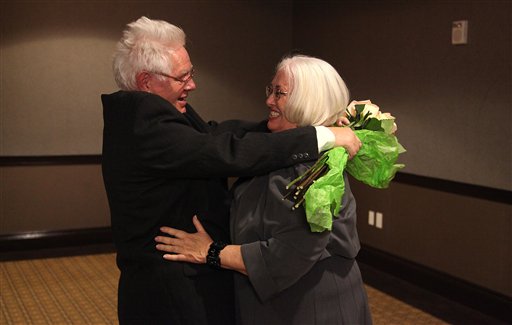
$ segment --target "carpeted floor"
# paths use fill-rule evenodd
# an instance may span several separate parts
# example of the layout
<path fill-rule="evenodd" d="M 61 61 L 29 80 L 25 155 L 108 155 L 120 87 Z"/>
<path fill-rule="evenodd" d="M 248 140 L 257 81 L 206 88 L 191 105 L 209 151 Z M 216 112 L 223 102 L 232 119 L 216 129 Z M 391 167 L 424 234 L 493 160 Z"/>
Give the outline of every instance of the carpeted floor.
<path fill-rule="evenodd" d="M 0 288 L 1 292 L 0 303 L 1 312 L 0 317 L 0 324 L 116 324 L 117 282 L 119 273 L 115 263 L 115 254 L 100 254 L 72 257 L 28 260 L 4 262 L 0 263 L 1 277 Z"/>
<path fill-rule="evenodd" d="M 117 298 L 116 294 L 119 272 L 115 264 L 115 253 L 67 257 L 23 260 L 0 262 L 0 324 L 5 325 L 16 324 L 117 324 L 116 309 Z M 374 324 L 378 325 L 391 324 L 448 324 L 448 323 L 372 287 L 366 286 L 367 290 Z"/>

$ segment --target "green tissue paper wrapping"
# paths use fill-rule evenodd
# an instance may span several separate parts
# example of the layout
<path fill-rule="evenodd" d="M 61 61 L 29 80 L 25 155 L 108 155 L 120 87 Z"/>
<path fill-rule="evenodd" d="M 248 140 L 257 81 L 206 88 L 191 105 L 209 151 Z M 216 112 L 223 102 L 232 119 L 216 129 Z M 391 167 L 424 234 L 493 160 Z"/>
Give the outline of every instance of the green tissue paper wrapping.
<path fill-rule="evenodd" d="M 345 189 L 343 173 L 348 159 L 348 154 L 344 148 L 339 147 L 332 149 L 327 152 L 328 158 L 327 163 L 329 170 L 327 174 L 318 179 L 310 186 L 305 195 L 305 205 L 306 217 L 312 232 L 319 232 L 332 229 L 332 216 L 337 214 L 341 208 L 341 199 Z"/>
<path fill-rule="evenodd" d="M 394 177 L 397 171 L 406 165 L 396 163 L 399 155 L 405 151 L 398 141 L 396 136 L 382 132 L 366 130 L 356 130 L 355 133 L 363 144 L 361 148 L 355 157 L 347 163 L 346 169 L 348 173 L 358 180 L 366 184 L 376 188 L 387 188 L 390 182 Z"/>
<path fill-rule="evenodd" d="M 355 132 L 363 144 L 356 156 L 348 161 L 348 154 L 344 148 L 334 148 L 327 152 L 328 158 L 327 163 L 329 170 L 326 174 L 318 179 L 310 186 L 305 195 L 305 205 L 306 216 L 312 232 L 320 232 L 332 229 L 332 218 L 338 214 L 341 208 L 341 200 L 345 190 L 345 186 L 343 174 L 345 170 L 359 181 L 376 188 L 387 188 L 397 171 L 405 166 L 401 164 L 396 164 L 399 154 L 405 152 L 395 136 L 382 132 L 367 130 L 356 130 Z"/>

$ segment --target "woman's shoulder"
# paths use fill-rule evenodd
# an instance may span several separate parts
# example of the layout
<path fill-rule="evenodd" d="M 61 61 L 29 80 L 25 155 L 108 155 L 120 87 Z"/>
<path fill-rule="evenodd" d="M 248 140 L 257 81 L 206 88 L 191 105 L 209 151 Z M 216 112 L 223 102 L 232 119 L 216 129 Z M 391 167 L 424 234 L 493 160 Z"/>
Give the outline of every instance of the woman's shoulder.
<path fill-rule="evenodd" d="M 291 166 L 276 170 L 270 173 L 269 172 L 270 179 L 277 177 L 291 177 L 295 178 L 303 174 L 312 166 L 313 166 L 314 162 L 307 162 L 303 163 L 299 163 Z"/>
<path fill-rule="evenodd" d="M 313 166 L 315 162 L 313 161 L 309 162 L 306 162 L 297 164 L 293 166 L 292 166 L 294 171 L 297 175 L 297 177 L 304 174 L 307 170 Z"/>
<path fill-rule="evenodd" d="M 305 173 L 307 169 L 311 167 L 315 163 L 314 162 L 310 163 L 301 163 L 274 171 L 268 174 L 267 185 L 268 183 L 268 189 L 272 192 L 277 192 L 284 196 L 291 189 L 287 187 L 291 182 L 301 175 Z"/>

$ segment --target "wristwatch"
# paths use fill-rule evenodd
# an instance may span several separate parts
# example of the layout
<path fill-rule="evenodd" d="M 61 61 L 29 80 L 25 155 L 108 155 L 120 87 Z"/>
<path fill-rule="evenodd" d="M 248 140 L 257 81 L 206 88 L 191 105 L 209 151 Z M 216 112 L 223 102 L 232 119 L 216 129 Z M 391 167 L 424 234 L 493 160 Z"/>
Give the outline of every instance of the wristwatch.
<path fill-rule="evenodd" d="M 210 246 L 208 252 L 208 254 L 206 258 L 206 264 L 213 268 L 218 269 L 222 268 L 221 267 L 220 255 L 220 251 L 228 245 L 220 241 L 214 241 Z"/>

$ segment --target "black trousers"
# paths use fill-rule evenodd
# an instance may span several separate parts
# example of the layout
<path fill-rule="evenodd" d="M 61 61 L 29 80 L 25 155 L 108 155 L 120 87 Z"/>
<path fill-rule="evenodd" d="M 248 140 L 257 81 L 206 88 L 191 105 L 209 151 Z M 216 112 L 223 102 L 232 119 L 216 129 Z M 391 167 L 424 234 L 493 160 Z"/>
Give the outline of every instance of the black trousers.
<path fill-rule="evenodd" d="M 231 271 L 223 270 L 214 270 L 202 265 L 202 272 L 187 272 L 190 268 L 182 263 L 166 261 L 164 265 L 147 265 L 133 266 L 121 271 L 118 293 L 118 317 L 121 325 L 134 324 L 220 324 L 224 325 L 234 324 L 234 302 L 233 275 Z"/>

